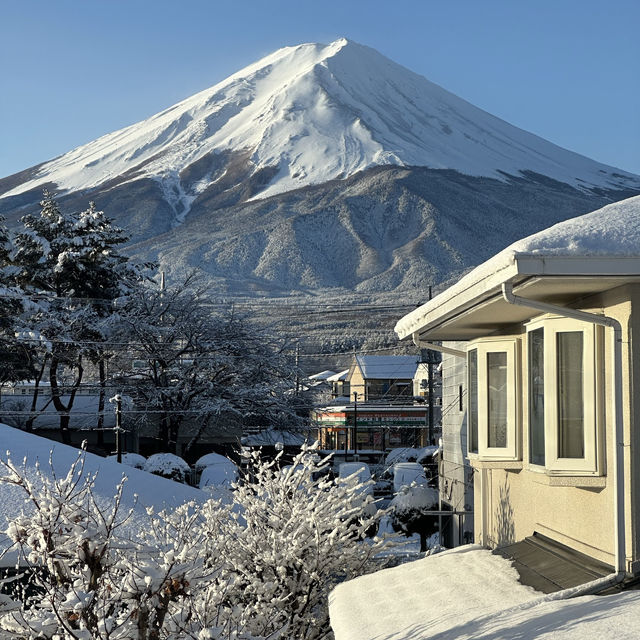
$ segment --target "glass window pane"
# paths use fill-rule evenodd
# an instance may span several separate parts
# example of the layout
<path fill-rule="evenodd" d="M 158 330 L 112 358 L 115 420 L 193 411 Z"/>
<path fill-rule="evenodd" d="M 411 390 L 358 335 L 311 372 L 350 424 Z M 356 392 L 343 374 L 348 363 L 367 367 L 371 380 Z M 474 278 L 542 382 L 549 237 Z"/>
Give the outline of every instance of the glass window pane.
<path fill-rule="evenodd" d="M 584 458 L 584 413 L 583 390 L 583 333 L 579 332 L 557 332 L 557 363 L 558 425 L 558 458 Z"/>
<path fill-rule="evenodd" d="M 477 360 L 477 350 L 471 350 L 468 354 L 468 403 L 469 407 L 468 412 L 468 444 L 469 452 L 474 453 L 478 453 L 478 380 L 477 375 L 478 371 Z"/>
<path fill-rule="evenodd" d="M 507 356 L 506 352 L 487 353 L 488 408 L 488 448 L 505 448 L 507 444 Z"/>
<path fill-rule="evenodd" d="M 529 353 L 528 368 L 529 392 L 529 460 L 532 464 L 545 465 L 544 409 L 544 329 L 540 328 L 528 333 L 528 349 Z"/>

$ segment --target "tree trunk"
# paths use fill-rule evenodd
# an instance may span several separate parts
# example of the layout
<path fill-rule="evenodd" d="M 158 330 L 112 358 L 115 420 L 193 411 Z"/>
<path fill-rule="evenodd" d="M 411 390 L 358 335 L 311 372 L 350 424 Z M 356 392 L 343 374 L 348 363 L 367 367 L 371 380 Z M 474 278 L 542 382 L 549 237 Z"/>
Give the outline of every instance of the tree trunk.
<path fill-rule="evenodd" d="M 180 422 L 175 418 L 169 418 L 169 436 L 167 444 L 168 452 L 178 455 L 177 446 L 177 440 L 179 429 Z"/>
<path fill-rule="evenodd" d="M 39 395 L 39 385 L 44 374 L 48 358 L 48 354 L 45 354 L 39 373 L 36 375 L 32 399 L 29 418 L 27 420 L 25 424 L 25 429 L 28 433 L 33 431 L 33 425 L 38 415 L 37 407 L 37 403 Z"/>
<path fill-rule="evenodd" d="M 166 413 L 162 413 L 160 416 L 159 434 L 159 438 L 161 442 L 164 447 L 169 447 L 169 440 L 170 426 L 169 428 L 170 416 Z"/>
<path fill-rule="evenodd" d="M 66 405 L 62 402 L 60 387 L 58 381 L 58 369 L 60 362 L 56 356 L 52 356 L 49 370 L 50 372 L 50 381 L 52 398 L 55 409 L 60 415 L 60 429 L 62 442 L 66 444 L 71 444 L 71 440 L 69 428 L 70 422 L 70 412 L 73 406 L 76 394 L 81 382 L 83 374 L 83 369 L 81 356 L 79 356 L 75 366 L 77 370 L 77 375 L 73 385 L 69 394 L 69 399 Z"/>
<path fill-rule="evenodd" d="M 195 433 L 188 443 L 183 451 L 183 457 L 187 457 L 191 449 L 199 442 L 200 438 L 207 428 L 212 416 L 208 415 L 203 417 L 201 422 Z"/>

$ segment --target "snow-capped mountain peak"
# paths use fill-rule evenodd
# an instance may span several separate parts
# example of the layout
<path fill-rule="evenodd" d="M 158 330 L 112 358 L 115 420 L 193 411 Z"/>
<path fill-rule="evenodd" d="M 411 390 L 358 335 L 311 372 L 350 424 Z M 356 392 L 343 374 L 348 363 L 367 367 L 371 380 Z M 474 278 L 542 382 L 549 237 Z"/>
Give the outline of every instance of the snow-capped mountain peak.
<path fill-rule="evenodd" d="M 35 175 L 0 196 L 13 196 L 52 181 L 63 191 L 88 190 L 114 180 L 120 183 L 151 177 L 159 182 L 180 223 L 193 201 L 221 176 L 202 174 L 196 182 L 183 180 L 183 170 L 211 154 L 243 152 L 253 172 L 269 168 L 270 180 L 251 196 L 261 198 L 350 175 L 376 165 L 409 165 L 453 169 L 468 175 L 505 179 L 505 174 L 517 175 L 523 171 L 532 171 L 581 188 L 638 186 L 637 178 L 556 146 L 488 114 L 367 47 L 342 38 L 330 44 L 306 44 L 282 48 L 215 85 L 143 121 L 97 139 L 40 166 Z"/>

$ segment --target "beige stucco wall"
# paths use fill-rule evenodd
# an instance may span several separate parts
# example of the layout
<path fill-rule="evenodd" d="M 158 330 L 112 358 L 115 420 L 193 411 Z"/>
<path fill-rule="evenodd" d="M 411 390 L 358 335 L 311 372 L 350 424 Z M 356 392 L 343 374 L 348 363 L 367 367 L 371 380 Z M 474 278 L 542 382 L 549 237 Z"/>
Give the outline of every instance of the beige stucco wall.
<path fill-rule="evenodd" d="M 503 463 L 474 462 L 474 500 L 476 540 L 490 547 L 501 546 L 538 532 L 609 564 L 614 564 L 614 521 L 613 452 L 614 448 L 613 391 L 613 342 L 611 329 L 603 329 L 603 409 L 600 420 L 600 429 L 603 436 L 604 473 L 603 477 L 583 479 L 573 476 L 559 478 L 528 468 L 527 407 L 527 358 L 524 326 L 517 326 L 508 335 L 522 338 L 521 383 L 518 425 L 521 435 L 522 463 L 511 463 L 508 470 Z M 585 301 L 575 308 L 597 313 L 604 313 L 619 320 L 623 328 L 623 414 L 625 434 L 626 552 L 628 562 L 638 557 L 637 512 L 632 506 L 640 492 L 640 479 L 637 469 L 631 469 L 631 451 L 638 450 L 638 409 L 634 401 L 636 386 L 634 372 L 640 371 L 638 356 L 632 349 L 633 337 L 640 335 L 640 324 L 631 312 L 640 302 L 640 287 L 634 285 L 615 289 Z"/>
<path fill-rule="evenodd" d="M 353 392 L 358 392 L 358 401 L 366 401 L 365 390 L 365 382 L 360 369 L 357 365 L 353 364 L 347 377 L 350 387 L 350 397 L 353 398 Z"/>

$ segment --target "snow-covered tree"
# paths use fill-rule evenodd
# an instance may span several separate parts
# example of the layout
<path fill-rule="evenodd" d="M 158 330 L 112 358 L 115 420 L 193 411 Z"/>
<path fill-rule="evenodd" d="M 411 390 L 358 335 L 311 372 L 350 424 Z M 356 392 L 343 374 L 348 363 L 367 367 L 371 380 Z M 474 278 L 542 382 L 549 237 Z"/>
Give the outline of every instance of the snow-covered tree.
<path fill-rule="evenodd" d="M 175 452 L 178 437 L 185 424 L 190 425 L 190 448 L 210 428 L 217 426 L 220 420 L 235 421 L 250 419 L 267 425 L 277 421 L 285 421 L 293 427 L 301 421 L 284 390 L 292 388 L 295 373 L 282 347 L 263 335 L 251 333 L 247 325 L 235 316 L 221 314 L 212 309 L 207 300 L 206 291 L 195 288 L 193 277 L 188 277 L 184 282 L 162 289 L 145 282 L 120 312 L 120 330 L 116 339 L 131 344 L 129 351 L 119 363 L 123 381 L 131 386 L 131 393 L 140 408 L 145 408 L 159 417 L 159 438 L 168 452 Z"/>
<path fill-rule="evenodd" d="M 98 503 L 93 492 L 95 477 L 84 473 L 81 455 L 65 477 L 56 477 L 39 470 L 34 477 L 10 461 L 3 462 L 0 481 L 22 488 L 32 510 L 10 522 L 6 533 L 20 553 L 19 565 L 32 578 L 28 589 L 0 601 L 0 626 L 5 638 L 51 640 L 180 640 L 264 640 L 268 639 L 305 640 L 328 637 L 327 594 L 337 582 L 374 568 L 374 556 L 383 546 L 380 541 L 363 542 L 364 532 L 372 520 L 357 517 L 363 510 L 363 495 L 357 478 L 338 482 L 317 477 L 327 463 L 305 449 L 288 469 L 280 470 L 279 461 L 264 462 L 254 455 L 248 477 L 235 490 L 232 501 L 226 505 L 211 499 L 204 504 L 187 504 L 167 513 L 149 513 L 149 525 L 122 533 L 129 515 L 121 510 L 122 484 L 109 504 Z"/>
<path fill-rule="evenodd" d="M 53 405 L 60 416 L 60 425 L 63 441 L 70 442 L 69 421 L 76 394 L 82 382 L 87 358 L 98 364 L 101 376 L 101 414 L 104 407 L 104 366 L 105 350 L 102 345 L 106 337 L 113 300 L 124 294 L 140 276 L 140 270 L 129 264 L 126 257 L 118 252 L 118 247 L 128 239 L 92 202 L 88 209 L 79 213 L 63 213 L 52 195 L 45 191 L 39 215 L 27 215 L 22 218 L 23 229 L 15 235 L 15 249 L 12 256 L 15 281 L 33 301 L 25 320 L 31 335 L 38 338 L 37 344 L 42 347 L 37 371 L 31 423 L 35 418 L 39 383 L 45 375 L 49 379 Z"/>
<path fill-rule="evenodd" d="M 34 354 L 32 346 L 27 342 L 20 342 L 15 335 L 20 329 L 19 317 L 23 314 L 25 301 L 21 289 L 15 286 L 14 278 L 15 269 L 12 263 L 13 246 L 9 232 L 4 223 L 4 219 L 0 216 L 0 296 L 2 300 L 0 307 L 0 386 L 8 382 L 14 382 L 32 377 L 34 373 Z"/>

